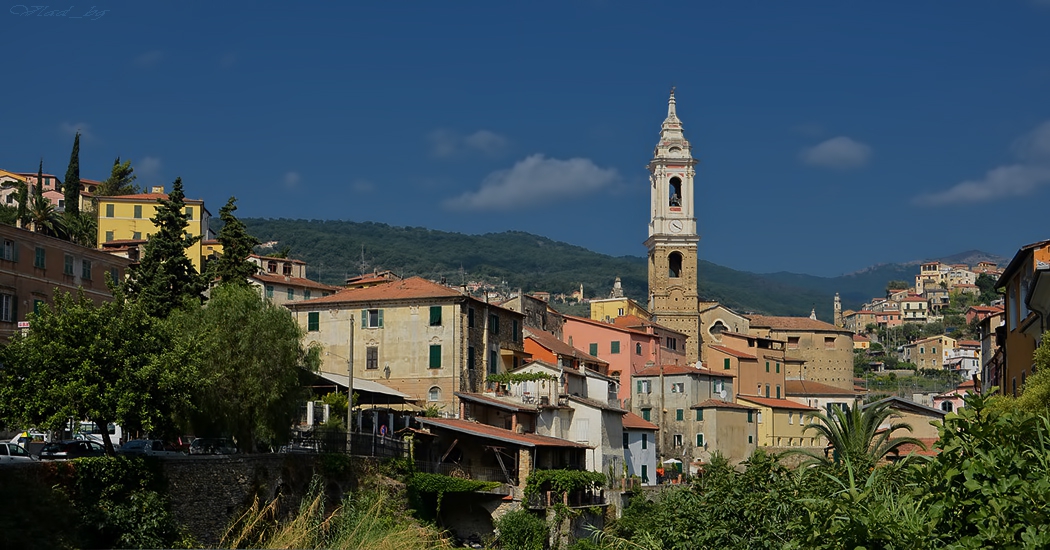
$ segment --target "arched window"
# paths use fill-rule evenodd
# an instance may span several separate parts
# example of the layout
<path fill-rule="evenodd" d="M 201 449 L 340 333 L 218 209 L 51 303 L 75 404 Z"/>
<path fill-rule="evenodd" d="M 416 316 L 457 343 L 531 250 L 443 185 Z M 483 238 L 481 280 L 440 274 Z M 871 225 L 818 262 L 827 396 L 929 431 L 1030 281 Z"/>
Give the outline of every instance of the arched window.
<path fill-rule="evenodd" d="M 709 333 L 715 338 L 719 338 L 722 332 L 728 330 L 728 328 L 721 320 L 717 320 L 716 322 L 711 325 L 709 329 Z"/>
<path fill-rule="evenodd" d="M 678 252 L 672 252 L 668 257 L 668 276 L 671 278 L 678 278 L 681 276 L 682 266 L 682 255 Z"/>
<path fill-rule="evenodd" d="M 943 401 L 941 404 L 941 410 L 947 412 L 953 412 L 953 403 L 950 401 Z"/>
<path fill-rule="evenodd" d="M 439 401 L 441 398 L 441 390 L 438 386 L 434 386 L 429 389 L 428 394 L 428 401 Z"/>
<path fill-rule="evenodd" d="M 669 182 L 668 194 L 669 198 L 669 206 L 680 207 L 682 202 L 682 198 L 681 179 L 677 177 L 672 177 Z"/>

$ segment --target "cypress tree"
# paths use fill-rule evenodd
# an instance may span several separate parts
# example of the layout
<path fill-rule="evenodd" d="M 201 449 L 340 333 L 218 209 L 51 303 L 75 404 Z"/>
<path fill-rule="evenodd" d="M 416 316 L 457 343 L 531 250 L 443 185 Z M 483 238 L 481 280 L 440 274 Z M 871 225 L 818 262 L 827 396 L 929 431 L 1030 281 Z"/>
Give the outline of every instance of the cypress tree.
<path fill-rule="evenodd" d="M 186 231 L 189 216 L 185 213 L 184 193 L 181 178 L 176 178 L 171 192 L 166 198 L 158 199 L 159 206 L 154 217 L 150 219 L 157 229 L 148 239 L 140 263 L 131 267 L 127 284 L 128 297 L 142 304 L 149 315 L 164 318 L 189 298 L 201 300 L 206 284 L 186 254 L 186 249 L 196 243 L 201 237 L 189 235 Z"/>
<path fill-rule="evenodd" d="M 42 159 L 41 157 L 38 170 L 38 174 L 35 187 L 35 196 L 42 196 L 43 194 L 42 166 Z"/>
<path fill-rule="evenodd" d="M 260 241 L 248 233 L 245 224 L 234 215 L 237 208 L 235 204 L 236 198 L 231 196 L 226 205 L 220 209 L 220 218 L 224 222 L 217 239 L 222 246 L 222 254 L 218 259 L 213 261 L 209 270 L 209 281 L 219 279 L 223 285 L 230 284 L 241 286 L 250 286 L 247 279 L 256 273 L 258 267 L 247 259 Z"/>
<path fill-rule="evenodd" d="M 63 188 L 65 203 L 65 212 L 71 217 L 79 215 L 79 200 L 81 187 L 79 165 L 79 147 L 80 135 L 79 130 L 76 134 L 71 154 L 69 163 L 63 184 Z"/>

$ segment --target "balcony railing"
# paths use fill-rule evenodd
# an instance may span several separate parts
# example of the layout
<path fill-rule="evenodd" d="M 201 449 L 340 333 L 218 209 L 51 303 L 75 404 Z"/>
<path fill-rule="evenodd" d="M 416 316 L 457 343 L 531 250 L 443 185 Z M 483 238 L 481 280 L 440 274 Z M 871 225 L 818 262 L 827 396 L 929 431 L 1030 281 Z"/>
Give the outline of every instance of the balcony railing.
<path fill-rule="evenodd" d="M 470 466 L 452 463 L 441 463 L 421 461 L 416 461 L 417 469 L 422 472 L 440 474 L 458 478 L 480 481 L 491 481 L 517 485 L 517 471 L 508 469 L 506 473 L 500 468 Z"/>

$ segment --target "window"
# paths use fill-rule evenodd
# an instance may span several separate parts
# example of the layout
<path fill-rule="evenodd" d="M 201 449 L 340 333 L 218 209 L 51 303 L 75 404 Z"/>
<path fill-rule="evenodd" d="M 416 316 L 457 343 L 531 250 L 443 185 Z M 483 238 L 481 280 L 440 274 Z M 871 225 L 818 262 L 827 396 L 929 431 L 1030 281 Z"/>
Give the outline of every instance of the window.
<path fill-rule="evenodd" d="M 835 349 L 835 338 L 833 337 L 825 337 L 824 340 L 824 345 L 825 349 Z"/>
<path fill-rule="evenodd" d="M 277 271 L 277 262 L 272 260 L 267 262 L 267 272 L 270 273 L 276 273 Z"/>
<path fill-rule="evenodd" d="M 91 261 L 83 258 L 82 263 L 82 271 L 81 278 L 84 280 L 91 280 Z"/>
<path fill-rule="evenodd" d="M 109 273 L 110 277 L 113 282 L 119 282 L 120 280 L 119 275 L 120 277 L 119 270 L 116 268 L 111 268 Z"/>
<path fill-rule="evenodd" d="M 294 300 L 295 296 L 294 291 L 295 290 L 291 287 L 287 289 L 287 300 Z"/>
<path fill-rule="evenodd" d="M 46 268 L 46 250 L 41 247 L 35 247 L 34 267 L 43 269 Z"/>
<path fill-rule="evenodd" d="M 303 296 L 304 300 L 308 300 L 311 299 L 311 291 L 307 289 L 305 291 L 304 289 Z"/>
<path fill-rule="evenodd" d="M 597 356 L 598 352 L 598 343 L 590 343 L 589 346 L 589 354 L 593 356 Z"/>
<path fill-rule="evenodd" d="M 45 304 L 45 301 L 38 299 L 34 299 L 33 306 L 33 313 L 35 314 L 39 314 L 42 308 Z"/>
<path fill-rule="evenodd" d="M 671 393 L 684 393 L 684 382 L 677 382 L 671 384 Z"/>
<path fill-rule="evenodd" d="M 724 381 L 722 380 L 716 380 L 714 383 L 714 392 L 720 395 L 723 390 L 724 392 Z"/>
<path fill-rule="evenodd" d="M 678 408 L 680 409 L 676 409 L 675 416 L 676 421 L 683 421 L 684 419 L 684 409 Z"/>
<path fill-rule="evenodd" d="M 442 306 L 431 306 L 429 312 L 430 312 L 429 321 L 430 326 L 442 326 Z"/>
<path fill-rule="evenodd" d="M 434 369 L 438 369 L 442 367 L 442 362 L 441 345 L 429 345 L 429 368 Z"/>
<path fill-rule="evenodd" d="M 133 217 L 136 219 L 141 219 L 142 217 L 142 206 L 140 205 L 134 205 L 134 212 Z"/>
<path fill-rule="evenodd" d="M 383 328 L 383 309 L 366 309 L 361 311 L 361 323 L 363 328 Z"/>
<path fill-rule="evenodd" d="M 620 352 L 620 342 L 618 341 L 612 341 L 610 347 L 610 353 L 613 354 L 619 354 Z"/>
<path fill-rule="evenodd" d="M 731 359 L 729 358 L 724 358 L 723 364 L 724 366 L 724 370 L 729 370 L 731 367 Z"/>
<path fill-rule="evenodd" d="M 787 349 L 798 349 L 799 345 L 800 337 L 795 337 L 789 336 L 787 340 Z"/>
<path fill-rule="evenodd" d="M 748 409 L 747 414 L 747 422 L 749 423 L 753 423 L 754 421 L 754 411 Z"/>
<path fill-rule="evenodd" d="M 474 315 L 475 311 L 473 308 L 468 308 L 467 315 L 467 320 L 468 328 L 473 328 L 475 325 Z"/>
<path fill-rule="evenodd" d="M 753 435 L 748 435 L 748 444 L 752 444 L 754 443 L 754 439 Z"/>
<path fill-rule="evenodd" d="M 922 354 L 926 353 L 925 352 L 925 348 L 924 347 L 920 347 L 919 349 L 919 353 Z"/>
<path fill-rule="evenodd" d="M 74 259 L 72 255 L 66 254 L 64 257 L 64 274 L 72 276 L 74 273 Z"/>
<path fill-rule="evenodd" d="M 681 179 L 677 177 L 673 177 L 669 180 L 668 195 L 668 203 L 670 207 L 681 207 L 682 198 Z"/>
<path fill-rule="evenodd" d="M 623 316 L 625 311 L 624 308 L 618 308 L 618 314 L 619 316 Z"/>
<path fill-rule="evenodd" d="M 702 421 L 704 420 L 703 416 L 703 409 L 696 409 L 696 421 Z"/>
<path fill-rule="evenodd" d="M 649 481 L 647 470 L 647 465 L 643 464 L 641 466 L 641 478 L 643 483 L 648 483 Z M 645 434 L 643 434 L 643 450 L 646 448 L 644 444 L 646 443 Z"/>
<path fill-rule="evenodd" d="M 142 233 L 137 231 L 133 233 L 133 240 L 141 240 L 142 238 Z"/>
<path fill-rule="evenodd" d="M 651 382 L 648 380 L 638 380 L 637 383 L 637 393 L 641 394 L 642 393 L 648 394 L 651 393 Z"/>
<path fill-rule="evenodd" d="M 112 204 L 107 204 L 106 207 L 106 217 L 110 218 L 114 217 L 114 205 Z"/>
<path fill-rule="evenodd" d="M 186 207 L 185 210 L 186 215 L 188 220 L 193 220 L 193 207 Z"/>
<path fill-rule="evenodd" d="M 641 343 L 636 343 L 636 355 L 642 355 L 642 347 Z"/>
<path fill-rule="evenodd" d="M 644 408 L 641 410 L 642 414 L 642 418 L 647 421 L 651 421 L 651 408 Z M 644 434 L 643 433 L 643 438 L 644 438 Z M 645 448 L 644 446 L 643 444 L 643 448 Z M 643 440 L 644 443 L 644 439 Z"/>
<path fill-rule="evenodd" d="M 648 433 L 643 433 L 641 443 L 641 449 L 647 449 L 648 437 Z M 645 470 L 646 466 L 643 464 L 643 477 L 645 477 Z M 650 409 L 643 409 L 644 413 Z M 646 415 L 646 420 L 648 420 L 648 415 Z"/>
<path fill-rule="evenodd" d="M 668 257 L 668 274 L 669 278 L 679 278 L 681 275 L 683 259 L 681 253 L 677 252 L 672 252 Z"/>
<path fill-rule="evenodd" d="M 17 302 L 15 296 L 8 294 L 0 294 L 0 322 L 15 322 L 17 315 Z"/>
<path fill-rule="evenodd" d="M 489 364 L 489 368 L 488 370 L 489 374 L 494 374 L 498 373 L 498 367 L 499 363 L 498 352 L 495 350 L 491 350 L 490 353 Z"/>
<path fill-rule="evenodd" d="M 105 234 L 105 242 L 109 242 L 114 240 L 114 232 L 112 231 L 106 231 Z"/>
<path fill-rule="evenodd" d="M 762 415 L 762 411 L 757 411 L 756 418 L 757 416 L 757 423 L 761 424 L 763 422 Z"/>
<path fill-rule="evenodd" d="M 770 386 L 771 385 L 767 384 L 765 386 L 765 397 L 768 398 L 770 397 Z"/>
<path fill-rule="evenodd" d="M 274 294 L 274 287 L 270 285 L 266 285 L 265 288 L 265 294 L 267 298 L 273 298 Z"/>
<path fill-rule="evenodd" d="M 470 369 L 474 369 L 476 366 L 476 362 L 475 349 L 473 346 L 469 346 L 467 352 L 467 367 Z"/>
<path fill-rule="evenodd" d="M 629 433 L 627 432 L 623 432 L 622 437 L 622 447 L 625 449 L 629 448 Z"/>
<path fill-rule="evenodd" d="M 665 344 L 667 348 L 673 350 L 677 350 L 677 340 L 678 339 L 669 337 L 665 339 Z"/>
<path fill-rule="evenodd" d="M 775 365 L 775 371 L 776 373 L 780 373 L 781 371 L 781 366 L 780 362 L 776 362 Z"/>
<path fill-rule="evenodd" d="M 308 331 L 310 332 L 319 331 L 319 312 L 308 312 Z"/>
<path fill-rule="evenodd" d="M 291 276 L 292 274 L 292 264 L 290 263 L 282 263 L 282 274 L 286 276 Z"/>
<path fill-rule="evenodd" d="M 940 407 L 942 411 L 949 412 L 953 412 L 953 403 L 950 401 L 943 401 Z"/>
<path fill-rule="evenodd" d="M 11 240 L 5 239 L 3 242 L 3 246 L 0 250 L 0 259 L 17 262 L 17 246 L 15 242 Z"/>
<path fill-rule="evenodd" d="M 490 333 L 494 335 L 498 335 L 500 331 L 499 322 L 499 317 L 495 314 L 490 314 L 489 319 L 489 325 Z"/>
<path fill-rule="evenodd" d="M 777 399 L 781 399 L 781 387 L 782 386 L 778 385 L 776 387 L 776 397 Z"/>
<path fill-rule="evenodd" d="M 794 416 L 793 412 L 789 411 L 789 425 L 793 425 Z"/>
<path fill-rule="evenodd" d="M 441 398 L 441 392 L 440 387 L 434 386 L 429 389 L 428 394 L 428 401 L 439 401 Z"/>
<path fill-rule="evenodd" d="M 768 373 L 770 372 L 770 365 L 769 361 L 766 361 L 765 364 L 765 372 Z"/>
<path fill-rule="evenodd" d="M 673 446 L 676 447 L 682 447 L 683 445 L 683 439 L 682 434 L 674 434 L 673 437 Z"/>
<path fill-rule="evenodd" d="M 512 338 L 514 342 L 521 342 L 521 331 L 519 328 L 519 323 L 517 319 L 513 319 L 512 322 Z"/>
<path fill-rule="evenodd" d="M 704 435 L 703 433 L 699 433 L 697 434 L 696 435 L 696 447 L 704 447 L 705 445 Z"/>

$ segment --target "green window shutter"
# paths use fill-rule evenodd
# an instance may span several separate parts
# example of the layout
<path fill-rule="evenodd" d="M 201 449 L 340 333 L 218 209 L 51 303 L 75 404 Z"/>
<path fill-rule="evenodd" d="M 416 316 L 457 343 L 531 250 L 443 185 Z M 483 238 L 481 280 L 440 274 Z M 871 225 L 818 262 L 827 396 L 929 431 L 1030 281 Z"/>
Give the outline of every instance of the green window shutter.
<path fill-rule="evenodd" d="M 287 299 L 290 300 L 294 300 L 294 289 L 292 288 L 288 288 L 287 291 Z"/>
<path fill-rule="evenodd" d="M 643 409 L 642 410 L 642 416 L 644 420 L 649 421 L 651 420 L 651 409 L 647 408 Z"/>
<path fill-rule="evenodd" d="M 519 329 L 519 323 L 517 319 L 513 319 L 512 322 L 512 335 L 513 341 L 517 342 L 521 341 L 521 332 Z"/>
<path fill-rule="evenodd" d="M 140 205 L 134 205 L 134 218 L 138 219 L 142 218 L 142 206 Z"/>
<path fill-rule="evenodd" d="M 611 343 L 610 352 L 613 354 L 619 354 L 620 352 L 620 342 L 618 341 L 612 341 Z"/>
<path fill-rule="evenodd" d="M 598 344 L 596 343 L 593 343 L 589 344 L 589 354 L 593 356 L 597 356 L 598 352 Z"/>
<path fill-rule="evenodd" d="M 643 386 L 642 381 L 637 381 L 637 389 L 636 393 L 640 393 L 639 394 L 643 393 Z"/>
<path fill-rule="evenodd" d="M 35 299 L 33 305 L 33 313 L 35 314 L 39 314 L 41 308 L 45 303 L 43 300 Z"/>
<path fill-rule="evenodd" d="M 769 373 L 770 371 L 770 365 L 769 361 L 766 361 L 765 364 L 765 372 Z"/>
<path fill-rule="evenodd" d="M 112 231 L 106 231 L 105 234 L 105 242 L 109 242 L 113 240 L 114 240 L 114 232 Z"/>
<path fill-rule="evenodd" d="M 40 247 L 36 247 L 35 252 L 35 258 L 34 262 L 34 266 L 42 269 L 46 267 L 46 249 Z"/>
<path fill-rule="evenodd" d="M 749 423 L 753 423 L 753 411 L 751 410 L 750 409 L 747 413 L 747 422 Z"/>
<path fill-rule="evenodd" d="M 748 442 L 749 444 L 753 444 L 753 435 L 749 435 L 748 438 Z"/>
<path fill-rule="evenodd" d="M 141 240 L 141 232 L 135 231 L 137 232 L 133 232 L 133 240 Z"/>
<path fill-rule="evenodd" d="M 441 345 L 430 345 L 429 352 L 429 365 L 431 369 L 436 369 L 441 368 Z"/>
<path fill-rule="evenodd" d="M 623 432 L 622 437 L 622 447 L 625 449 L 629 448 L 629 433 L 627 432 Z"/>
<path fill-rule="evenodd" d="M 704 420 L 703 415 L 703 409 L 696 409 L 696 421 L 702 421 Z"/>
<path fill-rule="evenodd" d="M 308 312 L 308 331 L 319 331 L 319 312 Z"/>
<path fill-rule="evenodd" d="M 268 284 L 265 288 L 265 293 L 267 298 L 273 298 L 274 294 L 274 287 L 269 285 Z"/>
<path fill-rule="evenodd" d="M 731 367 L 731 362 L 730 358 L 725 358 L 724 361 L 724 369 L 728 371 Z"/>
<path fill-rule="evenodd" d="M 776 368 L 776 373 L 780 373 L 780 368 L 781 366 L 779 362 L 776 362 L 775 366 Z"/>
<path fill-rule="evenodd" d="M 641 466 L 641 477 L 643 483 L 648 483 L 649 479 L 647 471 L 647 465 L 643 464 Z M 646 447 L 645 442 L 646 444 L 645 434 L 643 434 L 643 444 L 642 448 L 645 449 Z"/>
<path fill-rule="evenodd" d="M 381 328 L 383 327 L 384 310 L 379 308 L 378 313 L 378 327 Z"/>
<path fill-rule="evenodd" d="M 441 326 L 442 322 L 442 310 L 441 306 L 430 306 L 430 313 L 429 326 Z"/>
<path fill-rule="evenodd" d="M 781 398 L 781 387 L 782 386 L 778 385 L 776 387 L 776 398 L 779 399 Z"/>
<path fill-rule="evenodd" d="M 112 204 L 107 204 L 106 207 L 106 217 L 110 218 L 114 217 L 114 205 Z"/>
<path fill-rule="evenodd" d="M 185 212 L 188 220 L 193 220 L 193 208 L 191 207 L 186 207 Z"/>
<path fill-rule="evenodd" d="M 676 409 L 676 421 L 683 421 L 684 419 L 684 410 L 682 409 Z"/>
<path fill-rule="evenodd" d="M 701 432 L 696 435 L 696 446 L 699 447 L 703 447 L 705 443 L 704 440 L 704 436 Z"/>
<path fill-rule="evenodd" d="M 770 387 L 767 383 L 765 386 L 765 397 L 768 398 L 770 397 Z"/>
<path fill-rule="evenodd" d="M 648 434 L 643 432 L 642 437 L 642 443 L 641 448 L 643 449 L 647 449 L 648 438 Z M 642 465 L 643 473 L 643 477 L 647 477 L 645 473 L 646 467 L 645 465 Z"/>
<path fill-rule="evenodd" d="M 367 308 L 362 310 L 361 309 L 360 326 L 363 327 L 370 327 L 370 321 Z"/>

